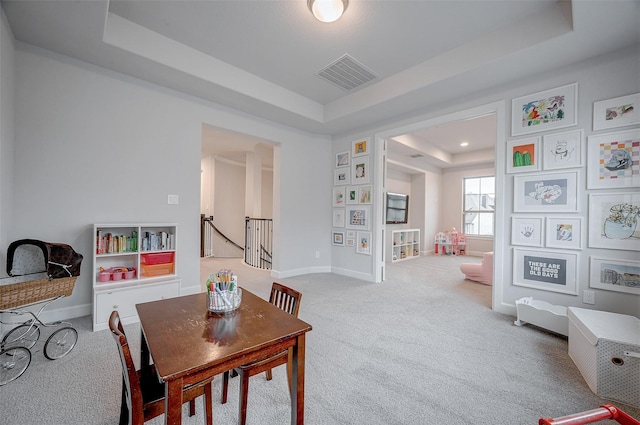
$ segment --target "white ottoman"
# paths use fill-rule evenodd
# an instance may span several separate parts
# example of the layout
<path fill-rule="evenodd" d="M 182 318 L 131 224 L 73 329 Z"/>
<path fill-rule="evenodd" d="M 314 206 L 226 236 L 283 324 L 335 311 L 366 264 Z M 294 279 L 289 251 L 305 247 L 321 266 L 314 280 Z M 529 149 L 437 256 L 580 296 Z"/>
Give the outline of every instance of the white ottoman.
<path fill-rule="evenodd" d="M 569 355 L 579 369 L 592 391 L 601 397 L 617 401 L 640 409 L 640 319 L 632 316 L 594 310 L 568 307 L 568 333 Z"/>

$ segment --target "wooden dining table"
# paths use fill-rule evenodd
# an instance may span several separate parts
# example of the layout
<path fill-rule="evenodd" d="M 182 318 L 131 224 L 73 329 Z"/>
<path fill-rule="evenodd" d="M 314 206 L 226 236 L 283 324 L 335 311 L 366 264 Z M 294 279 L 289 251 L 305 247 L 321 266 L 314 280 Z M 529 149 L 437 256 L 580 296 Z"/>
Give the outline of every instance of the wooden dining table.
<path fill-rule="evenodd" d="M 141 366 L 147 366 L 153 359 L 159 378 L 165 382 L 165 424 L 182 424 L 182 388 L 232 369 L 270 356 L 289 349 L 291 361 L 291 424 L 303 425 L 304 420 L 305 344 L 305 335 L 313 328 L 309 324 L 291 315 L 243 288 L 242 303 L 236 311 L 222 315 L 208 312 L 206 293 L 202 293 L 138 304 L 136 306 L 141 326 Z"/>

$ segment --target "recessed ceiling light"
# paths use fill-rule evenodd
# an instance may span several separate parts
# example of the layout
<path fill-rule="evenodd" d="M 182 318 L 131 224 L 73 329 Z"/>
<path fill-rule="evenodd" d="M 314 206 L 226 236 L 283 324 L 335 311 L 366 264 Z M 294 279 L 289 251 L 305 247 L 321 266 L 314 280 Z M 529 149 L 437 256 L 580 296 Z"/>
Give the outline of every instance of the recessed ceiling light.
<path fill-rule="evenodd" d="M 465 141 L 466 142 L 461 142 L 460 145 L 461 147 L 465 147 L 469 145 L 469 143 Z"/>

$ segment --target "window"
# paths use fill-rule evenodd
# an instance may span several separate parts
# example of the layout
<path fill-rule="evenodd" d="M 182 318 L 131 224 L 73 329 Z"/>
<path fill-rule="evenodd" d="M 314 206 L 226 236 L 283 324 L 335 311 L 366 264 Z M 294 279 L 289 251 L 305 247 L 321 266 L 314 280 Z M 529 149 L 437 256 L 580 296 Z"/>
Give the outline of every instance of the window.
<path fill-rule="evenodd" d="M 495 176 L 488 176 L 482 177 L 464 178 L 463 182 L 464 188 L 464 206 L 463 204 L 464 233 L 468 235 L 487 236 L 494 236 L 495 196 Z"/>

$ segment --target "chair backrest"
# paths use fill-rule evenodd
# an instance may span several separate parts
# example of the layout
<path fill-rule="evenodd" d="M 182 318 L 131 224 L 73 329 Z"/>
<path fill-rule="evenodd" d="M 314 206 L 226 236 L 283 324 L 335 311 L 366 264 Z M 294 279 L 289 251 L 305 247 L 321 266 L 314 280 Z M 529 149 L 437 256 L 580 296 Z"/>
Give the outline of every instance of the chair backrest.
<path fill-rule="evenodd" d="M 130 417 L 129 423 L 134 424 L 144 424 L 144 419 L 143 400 L 141 387 L 138 375 L 133 361 L 128 343 L 118 312 L 115 310 L 110 314 L 109 327 L 117 344 L 122 366 L 122 372 L 127 405 Z"/>
<path fill-rule="evenodd" d="M 275 305 L 279 308 L 298 318 L 299 307 L 302 297 L 301 293 L 293 289 L 273 281 L 269 302 Z"/>

